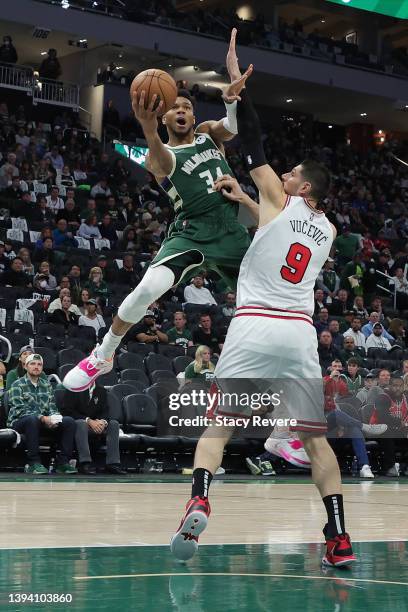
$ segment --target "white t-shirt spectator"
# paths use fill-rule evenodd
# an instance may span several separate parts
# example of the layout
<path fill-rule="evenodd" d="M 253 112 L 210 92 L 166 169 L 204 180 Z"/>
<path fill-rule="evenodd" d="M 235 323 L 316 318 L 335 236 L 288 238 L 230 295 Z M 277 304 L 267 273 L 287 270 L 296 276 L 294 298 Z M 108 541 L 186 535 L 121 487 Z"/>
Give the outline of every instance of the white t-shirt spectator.
<path fill-rule="evenodd" d="M 64 201 L 59 197 L 55 200 L 52 199 L 50 194 L 46 198 L 47 203 L 47 207 L 54 212 L 58 211 L 59 210 L 64 209 Z"/>
<path fill-rule="evenodd" d="M 96 196 L 101 195 L 107 197 L 112 196 L 111 191 L 109 187 L 107 186 L 105 190 L 99 183 L 96 183 L 92 188 L 90 194 L 91 198 L 95 198 Z"/>
<path fill-rule="evenodd" d="M 81 315 L 79 319 L 78 324 L 80 326 L 84 326 L 93 327 L 95 330 L 97 334 L 99 330 L 100 329 L 106 327 L 105 321 L 104 320 L 102 316 L 98 314 L 97 313 L 95 318 L 89 318 L 89 317 L 85 315 Z"/>
<path fill-rule="evenodd" d="M 365 348 L 366 344 L 366 338 L 364 334 L 360 331 L 355 332 L 351 329 L 353 328 L 350 328 L 344 332 L 343 337 L 349 337 L 353 338 L 356 347 L 359 348 Z"/>
<path fill-rule="evenodd" d="M 366 344 L 366 349 L 373 348 L 382 348 L 387 350 L 388 352 L 391 348 L 391 345 L 388 339 L 382 336 L 376 336 L 375 334 L 371 334 L 367 339 Z"/>
<path fill-rule="evenodd" d="M 206 304 L 212 304 L 217 305 L 217 303 L 210 291 L 204 287 L 198 288 L 193 285 L 190 285 L 185 288 L 184 293 L 184 298 L 186 303 L 199 304 L 205 305 Z"/>

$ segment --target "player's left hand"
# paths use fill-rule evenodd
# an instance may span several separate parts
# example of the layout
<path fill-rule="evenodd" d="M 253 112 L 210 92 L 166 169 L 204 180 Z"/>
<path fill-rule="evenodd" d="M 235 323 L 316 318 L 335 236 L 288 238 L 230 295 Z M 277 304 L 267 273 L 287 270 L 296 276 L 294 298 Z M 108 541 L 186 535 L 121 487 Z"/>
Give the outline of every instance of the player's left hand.
<path fill-rule="evenodd" d="M 223 100 L 228 104 L 230 104 L 235 101 L 240 101 L 241 99 L 239 95 L 244 87 L 245 87 L 246 81 L 251 75 L 253 71 L 253 65 L 251 64 L 247 69 L 244 74 L 237 79 L 230 83 L 225 89 L 222 96 Z"/>
<path fill-rule="evenodd" d="M 240 186 L 237 180 L 233 177 L 229 175 L 224 175 L 216 180 L 214 184 L 214 190 L 221 192 L 224 197 L 228 199 L 239 203 L 243 201 L 247 196 Z"/>
<path fill-rule="evenodd" d="M 241 74 L 239 66 L 239 63 L 236 52 L 236 41 L 237 29 L 233 28 L 231 32 L 230 42 L 228 52 L 226 58 L 226 65 L 230 79 L 232 82 L 240 78 Z"/>

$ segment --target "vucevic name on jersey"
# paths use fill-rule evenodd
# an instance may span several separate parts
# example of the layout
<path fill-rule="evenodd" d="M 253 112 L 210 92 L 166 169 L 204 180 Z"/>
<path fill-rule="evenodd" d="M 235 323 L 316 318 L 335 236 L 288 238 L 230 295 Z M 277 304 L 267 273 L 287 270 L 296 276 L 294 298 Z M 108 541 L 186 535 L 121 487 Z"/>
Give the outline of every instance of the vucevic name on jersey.
<path fill-rule="evenodd" d="M 237 306 L 258 306 L 302 312 L 312 317 L 314 309 L 314 288 L 317 276 L 329 255 L 333 240 L 333 229 L 324 213 L 311 207 L 304 198 L 288 196 L 286 206 L 278 216 L 269 223 L 258 230 L 250 247 L 242 262 L 238 281 Z"/>

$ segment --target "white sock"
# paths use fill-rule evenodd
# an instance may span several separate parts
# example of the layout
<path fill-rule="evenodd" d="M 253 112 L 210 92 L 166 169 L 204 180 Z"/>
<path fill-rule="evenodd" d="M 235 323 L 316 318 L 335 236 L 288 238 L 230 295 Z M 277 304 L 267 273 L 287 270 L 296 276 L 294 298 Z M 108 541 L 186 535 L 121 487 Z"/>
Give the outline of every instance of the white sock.
<path fill-rule="evenodd" d="M 122 340 L 123 336 L 118 336 L 113 333 L 111 327 L 104 337 L 101 346 L 97 350 L 97 354 L 98 358 L 105 359 L 110 359 L 114 353 L 116 349 L 120 344 Z"/>

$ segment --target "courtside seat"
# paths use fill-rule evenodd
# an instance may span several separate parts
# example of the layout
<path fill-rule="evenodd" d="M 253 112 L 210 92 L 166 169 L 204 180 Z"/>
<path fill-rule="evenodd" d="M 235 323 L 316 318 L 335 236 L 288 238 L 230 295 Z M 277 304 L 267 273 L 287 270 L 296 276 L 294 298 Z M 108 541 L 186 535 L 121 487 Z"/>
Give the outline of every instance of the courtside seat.
<path fill-rule="evenodd" d="M 157 406 L 150 396 L 142 393 L 129 395 L 123 398 L 123 409 L 125 420 L 125 434 L 134 433 L 153 434 L 156 432 L 157 418 L 158 413 Z"/>

